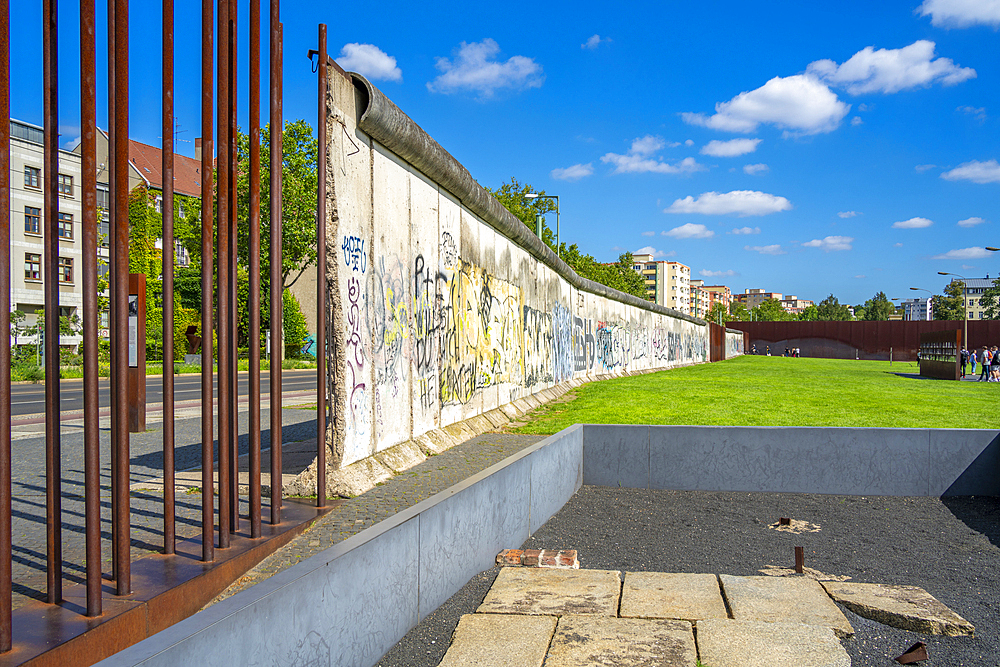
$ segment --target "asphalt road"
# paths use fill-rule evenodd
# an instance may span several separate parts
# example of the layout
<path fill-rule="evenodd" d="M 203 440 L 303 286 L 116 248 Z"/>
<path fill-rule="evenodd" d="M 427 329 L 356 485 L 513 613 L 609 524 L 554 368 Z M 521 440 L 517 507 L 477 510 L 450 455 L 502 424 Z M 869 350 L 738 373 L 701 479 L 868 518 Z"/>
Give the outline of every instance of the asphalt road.
<path fill-rule="evenodd" d="M 28 384 L 12 384 L 12 415 L 17 416 L 44 412 L 45 400 L 45 384 Z M 316 369 L 303 370 L 284 370 L 282 376 L 282 392 L 287 393 L 314 389 L 316 385 Z M 83 410 L 83 381 L 79 379 L 67 379 L 60 382 L 61 411 Z M 197 374 L 175 375 L 175 402 L 196 401 L 201 399 L 201 376 Z M 162 376 L 147 377 L 146 396 L 146 404 L 162 403 Z M 99 383 L 99 407 L 110 407 L 110 381 L 106 378 L 102 378 Z M 238 390 L 241 396 L 249 393 L 249 374 L 245 372 L 239 373 Z M 261 375 L 261 391 L 266 394 L 270 390 L 269 373 L 265 371 Z"/>

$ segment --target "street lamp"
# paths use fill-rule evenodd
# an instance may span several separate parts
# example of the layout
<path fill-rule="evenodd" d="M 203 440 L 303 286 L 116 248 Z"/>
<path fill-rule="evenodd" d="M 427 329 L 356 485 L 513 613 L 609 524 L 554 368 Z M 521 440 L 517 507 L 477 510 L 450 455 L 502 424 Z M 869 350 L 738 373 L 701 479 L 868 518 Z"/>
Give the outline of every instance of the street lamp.
<path fill-rule="evenodd" d="M 560 254 L 560 212 L 559 197 L 551 195 L 540 195 L 536 193 L 525 193 L 524 196 L 528 199 L 543 199 L 545 198 L 554 199 L 556 203 L 557 221 L 557 258 Z"/>
<path fill-rule="evenodd" d="M 961 278 L 963 282 L 963 310 L 964 322 L 963 345 L 968 350 L 967 326 L 968 322 L 967 303 L 967 278 L 961 275 L 947 272 L 939 272 L 937 274 L 947 276 L 953 276 Z"/>
<path fill-rule="evenodd" d="M 1000 251 L 1000 248 L 994 247 L 986 247 L 985 249 L 989 251 L 995 251 L 993 252 Z"/>
<path fill-rule="evenodd" d="M 918 291 L 925 291 L 932 295 L 933 298 L 934 294 L 931 290 L 929 290 L 923 288 L 911 287 L 908 289 Z"/>

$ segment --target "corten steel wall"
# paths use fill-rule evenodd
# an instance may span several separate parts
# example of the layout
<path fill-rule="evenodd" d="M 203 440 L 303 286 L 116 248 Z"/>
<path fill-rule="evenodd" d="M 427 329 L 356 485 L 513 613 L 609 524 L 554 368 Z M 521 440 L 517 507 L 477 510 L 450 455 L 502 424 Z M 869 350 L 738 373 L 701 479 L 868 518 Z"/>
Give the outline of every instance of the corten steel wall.
<path fill-rule="evenodd" d="M 797 322 L 728 322 L 727 327 L 749 333 L 750 345 L 756 345 L 758 354 L 764 354 L 765 345 L 770 345 L 772 355 L 780 354 L 785 347 L 801 347 L 803 357 L 864 359 L 869 360 L 889 360 L 891 347 L 893 360 L 915 362 L 921 334 L 926 332 L 963 329 L 963 321 L 852 321 L 848 322 L 822 321 Z M 1000 345 L 1000 321 L 968 321 L 969 342 L 977 348 L 987 345 Z"/>
<path fill-rule="evenodd" d="M 950 380 L 959 380 L 961 372 L 960 365 L 960 350 L 962 334 L 962 330 L 953 330 L 951 331 L 927 332 L 921 334 L 920 339 L 921 346 L 937 343 L 947 344 L 955 350 L 954 359 L 950 361 L 944 361 L 930 358 L 926 351 L 921 356 L 919 367 L 921 376 Z"/>
<path fill-rule="evenodd" d="M 328 333 L 331 412 L 331 469 L 336 469 L 427 432 L 482 413 L 569 379 L 679 366 L 708 360 L 708 323 L 581 278 L 472 179 L 470 173 L 363 77 L 331 70 L 328 95 L 328 148 L 327 246 L 331 259 L 324 276 L 330 307 Z"/>

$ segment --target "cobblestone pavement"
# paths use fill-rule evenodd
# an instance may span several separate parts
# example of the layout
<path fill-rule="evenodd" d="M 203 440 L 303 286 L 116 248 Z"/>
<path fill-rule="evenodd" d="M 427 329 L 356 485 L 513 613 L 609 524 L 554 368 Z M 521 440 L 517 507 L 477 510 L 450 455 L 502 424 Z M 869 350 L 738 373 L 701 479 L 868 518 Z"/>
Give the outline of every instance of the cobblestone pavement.
<path fill-rule="evenodd" d="M 13 607 L 18 608 L 36 600 L 44 600 L 46 593 L 46 559 L 45 442 L 43 436 L 16 440 L 12 448 L 12 467 Z M 62 529 L 64 586 L 85 582 L 85 543 L 83 490 L 83 429 L 63 424 L 61 431 L 62 493 Z M 132 491 L 131 498 L 133 559 L 162 549 L 162 493 Z M 157 424 L 145 432 L 130 434 L 131 478 L 133 482 L 163 477 L 162 428 Z M 175 458 L 177 471 L 201 467 L 201 419 L 175 421 Z M 101 429 L 101 453 L 102 557 L 106 574 L 111 571 L 110 512 L 110 431 Z M 176 533 L 179 539 L 200 533 L 201 493 L 176 495 Z M 286 408 L 283 412 L 283 443 L 315 437 L 315 411 Z M 239 412 L 240 453 L 248 451 L 248 412 Z M 270 434 L 266 429 L 262 434 L 262 448 L 269 448 Z M 262 411 L 262 424 L 269 424 L 268 411 Z M 241 503 L 241 512 L 245 515 L 248 510 L 245 497 Z"/>
<path fill-rule="evenodd" d="M 544 438 L 540 436 L 499 433 L 486 433 L 429 458 L 362 495 L 343 501 L 307 531 L 293 539 L 288 545 L 268 557 L 219 596 L 213 603 L 239 592 L 443 490 L 495 464 Z"/>

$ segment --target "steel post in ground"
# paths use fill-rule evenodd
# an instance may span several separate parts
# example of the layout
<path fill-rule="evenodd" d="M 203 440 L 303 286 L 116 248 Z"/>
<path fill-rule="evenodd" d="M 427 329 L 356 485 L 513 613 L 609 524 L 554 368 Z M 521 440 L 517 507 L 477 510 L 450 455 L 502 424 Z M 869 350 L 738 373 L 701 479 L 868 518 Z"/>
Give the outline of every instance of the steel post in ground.
<path fill-rule="evenodd" d="M 202 42 L 201 46 L 202 68 L 201 95 L 202 144 L 201 179 L 201 255 L 202 267 L 201 282 L 202 296 L 201 311 L 201 425 L 202 447 L 202 560 L 208 562 L 214 560 L 214 482 L 213 327 L 213 253 L 214 241 L 213 218 L 213 105 L 213 43 L 214 5 L 213 0 L 202 0 Z"/>
<path fill-rule="evenodd" d="M 261 537 L 261 458 L 260 325 L 260 291 L 261 287 L 260 264 L 260 56 L 260 0 L 250 0 L 249 91 L 249 301 L 249 459 L 249 512 L 252 538 Z"/>
<path fill-rule="evenodd" d="M 281 146 L 282 126 L 280 99 L 280 43 L 279 0 L 270 0 L 270 62 L 269 93 L 270 199 L 269 203 L 270 245 L 269 261 L 270 265 L 270 366 L 270 475 L 271 497 L 270 518 L 272 524 L 279 524 L 281 520 L 281 460 L 282 428 L 281 383 L 282 308 L 281 243 L 282 236 L 280 174 L 282 166 Z"/>
<path fill-rule="evenodd" d="M 116 208 L 114 195 L 117 191 L 116 171 L 114 164 L 117 130 L 115 124 L 116 110 L 115 97 L 116 93 L 115 82 L 115 31 L 116 0 L 108 0 L 107 14 L 108 112 L 108 164 L 109 198 L 107 213 L 109 235 L 108 241 L 109 255 L 108 275 L 109 339 L 114 330 L 118 303 L 111 290 L 114 286 L 114 260 L 113 249 L 115 241 L 114 231 L 116 227 Z M 117 425 L 113 417 L 110 426 L 111 445 L 110 447 L 111 497 L 112 571 L 112 579 L 118 581 L 118 525 L 116 519 L 118 498 L 114 491 L 118 474 L 118 452 L 116 446 Z M 113 408 L 115 404 L 115 397 L 119 392 L 118 378 L 113 370 L 116 358 L 113 346 L 109 351 L 111 364 L 109 375 L 110 392 Z"/>
<path fill-rule="evenodd" d="M 163 0 L 162 57 L 162 158 L 161 165 L 163 189 L 162 220 L 163 245 L 162 252 L 162 268 L 163 372 L 162 376 L 163 394 L 163 451 L 164 465 L 163 488 L 164 554 L 171 554 L 175 552 L 174 423 L 174 204 L 174 168 L 173 137 L 174 123 L 173 104 L 174 70 L 174 9 L 173 0 Z"/>
<path fill-rule="evenodd" d="M 10 281 L 11 273 L 10 228 L 10 93 L 9 0 L 0 0 L 0 336 L 6 336 L 9 344 L 10 332 Z M 12 540 L 11 517 L 11 390 L 10 373 L 0 373 L 0 652 L 10 651 L 12 644 Z M 0 368 L 10 368 L 12 359 L 10 344 L 0 345 Z"/>
<path fill-rule="evenodd" d="M 228 158 L 229 162 L 229 256 L 230 288 L 229 292 L 231 321 L 229 329 L 230 343 L 230 384 L 231 390 L 230 423 L 230 534 L 236 534 L 239 526 L 238 417 L 238 295 L 238 271 L 237 216 L 238 206 L 237 185 L 238 163 L 237 158 L 238 148 L 238 71 L 237 0 L 229 0 L 229 77 L 229 128 L 228 132 L 229 146 Z"/>
<path fill-rule="evenodd" d="M 223 549 L 230 547 L 230 458 L 231 404 L 229 331 L 231 323 L 229 291 L 229 173 L 229 63 L 229 0 L 222 0 L 218 3 L 217 84 L 217 126 L 218 136 L 217 177 L 217 266 L 218 286 L 217 290 L 218 312 L 218 457 L 219 547 Z"/>
<path fill-rule="evenodd" d="M 317 180 L 317 323 L 316 344 L 317 380 L 317 507 L 323 507 L 326 503 L 326 409 L 327 405 L 326 390 L 326 279 L 326 181 L 327 153 L 326 102 L 328 79 L 327 50 L 327 26 L 320 23 L 319 30 L 318 102 L 317 133 L 318 139 Z"/>

